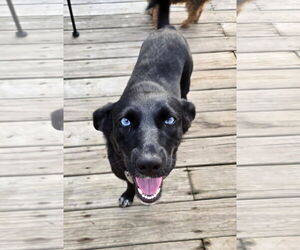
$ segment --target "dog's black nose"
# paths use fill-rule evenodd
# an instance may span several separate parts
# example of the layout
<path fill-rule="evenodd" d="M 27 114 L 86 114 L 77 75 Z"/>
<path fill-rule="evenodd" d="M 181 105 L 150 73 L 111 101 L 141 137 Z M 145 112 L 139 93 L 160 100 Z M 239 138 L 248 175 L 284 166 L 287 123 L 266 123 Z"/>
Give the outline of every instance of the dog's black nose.
<path fill-rule="evenodd" d="M 158 156 L 149 155 L 145 155 L 139 157 L 136 162 L 136 167 L 137 165 L 138 170 L 141 174 L 149 176 L 157 174 L 160 170 L 162 166 L 162 161 L 160 157 Z"/>

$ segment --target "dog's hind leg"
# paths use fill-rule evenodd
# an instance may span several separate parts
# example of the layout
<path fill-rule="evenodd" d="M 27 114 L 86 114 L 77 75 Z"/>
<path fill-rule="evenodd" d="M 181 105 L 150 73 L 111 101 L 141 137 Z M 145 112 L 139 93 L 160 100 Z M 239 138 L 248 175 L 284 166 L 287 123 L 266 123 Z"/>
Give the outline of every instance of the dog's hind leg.
<path fill-rule="evenodd" d="M 193 23 L 197 23 L 200 17 L 203 10 L 204 4 L 209 0 L 194 0 L 192 1 L 188 1 L 186 2 L 186 6 L 188 13 L 188 17 L 181 25 L 181 27 L 185 28 L 189 26 L 189 24 Z"/>
<path fill-rule="evenodd" d="M 134 184 L 131 183 L 127 181 L 126 180 L 127 184 L 127 188 L 125 192 L 120 196 L 119 201 L 119 206 L 123 208 L 130 206 L 133 202 L 133 201 L 135 194 L 135 188 Z"/>

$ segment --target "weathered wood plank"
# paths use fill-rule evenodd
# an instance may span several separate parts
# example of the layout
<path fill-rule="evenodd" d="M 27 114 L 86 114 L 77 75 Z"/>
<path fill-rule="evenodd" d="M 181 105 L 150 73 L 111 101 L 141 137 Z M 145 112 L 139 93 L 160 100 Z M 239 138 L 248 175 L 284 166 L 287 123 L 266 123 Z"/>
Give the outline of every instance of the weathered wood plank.
<path fill-rule="evenodd" d="M 73 5 L 73 10 L 75 14 L 76 12 L 76 16 L 98 15 L 112 15 L 121 14 L 140 13 L 144 13 L 147 6 L 147 2 L 145 1 L 139 2 L 141 1 L 137 2 L 126 2 L 114 3 L 92 4 L 84 4 L 76 5 L 78 4 Z M 66 6 L 64 16 L 69 16 L 68 10 Z"/>
<path fill-rule="evenodd" d="M 235 10 L 236 8 L 236 1 L 234 0 L 211 0 L 211 3 L 214 10 Z"/>
<path fill-rule="evenodd" d="M 193 102 L 196 106 L 196 111 L 199 112 L 220 111 L 229 110 L 235 110 L 235 89 L 220 89 L 218 90 L 196 91 L 191 91 L 188 95 L 188 99 Z M 97 98 L 95 97 L 91 98 L 71 99 L 64 99 L 64 107 L 65 115 L 64 117 L 65 121 L 76 121 L 91 120 L 92 114 L 96 109 L 101 107 L 110 102 L 114 102 L 118 100 L 120 96 L 115 96 L 111 97 L 101 97 Z"/>
<path fill-rule="evenodd" d="M 221 165 L 219 166 L 200 167 L 194 168 L 189 168 L 189 172 L 193 189 L 195 199 L 209 199 L 227 197 L 231 197 L 236 195 L 236 169 L 235 165 Z"/>
<path fill-rule="evenodd" d="M 29 35 L 20 39 L 16 38 L 15 33 L 15 31 L 1 31 L 1 35 L 0 44 L 3 45 L 24 44 L 54 44 L 56 43 L 62 45 L 63 43 L 63 34 L 62 29 L 55 29 L 51 30 L 31 30 Z"/>
<path fill-rule="evenodd" d="M 52 127 L 51 121 L 43 121 L 29 122 L 24 121 L 20 122 L 15 122 L 1 123 L 0 127 L 1 127 L 0 133 L 1 143 L 1 147 L 26 146 L 45 145 L 56 145 L 63 144 L 63 132 L 57 130 Z"/>
<path fill-rule="evenodd" d="M 236 122 L 235 115 L 235 111 L 222 111 L 220 112 L 207 112 L 209 113 L 202 112 L 198 114 L 193 122 L 192 126 L 184 137 L 185 138 L 205 137 L 214 136 L 219 136 L 230 135 L 235 134 L 236 130 L 235 126 Z M 73 146 L 93 145 L 100 144 L 106 144 L 101 132 L 100 134 L 94 127 L 92 121 L 82 121 L 80 122 L 66 122 L 64 125 L 64 146 L 68 147 Z"/>
<path fill-rule="evenodd" d="M 238 69 L 240 70 L 253 69 L 262 69 L 283 68 L 300 68 L 300 60 L 298 56 L 293 52 L 266 52 L 264 53 L 238 53 Z"/>
<path fill-rule="evenodd" d="M 269 164 L 298 164 L 300 161 L 300 156 L 298 152 L 298 149 L 300 145 L 300 136 L 283 136 L 281 137 L 272 137 L 250 138 L 237 138 L 237 160 L 239 165 L 245 165 L 254 164 L 258 165 Z"/>
<path fill-rule="evenodd" d="M 52 29 L 63 29 L 64 25 L 63 21 L 63 17 L 60 15 L 56 16 L 34 16 L 22 17 L 21 20 L 21 24 L 23 29 L 27 31 L 36 29 L 43 29 L 47 30 Z M 3 31 L 15 31 L 16 29 L 15 23 L 14 22 L 10 15 L 9 17 L 0 17 L 0 30 Z M 15 2 L 14 0 L 14 4 L 15 6 Z"/>
<path fill-rule="evenodd" d="M 76 78 L 99 77 L 124 76 L 131 74 L 137 60 L 134 56 L 134 58 L 119 58 L 90 60 L 68 61 L 64 62 L 64 68 L 65 78 L 69 79 Z M 195 71 L 199 70 L 218 69 L 235 68 L 235 62 L 236 60 L 232 52 L 220 52 L 216 53 L 207 53 L 195 54 L 193 55 L 194 67 Z"/>
<path fill-rule="evenodd" d="M 285 2 L 284 6 L 280 0 L 275 0 L 271 2 L 264 0 L 257 0 L 257 4 L 261 10 L 282 10 L 286 9 L 287 10 L 291 10 L 300 9 L 300 5 L 299 1 L 295 0 L 291 0 L 285 1 Z"/>
<path fill-rule="evenodd" d="M 282 37 L 245 37 L 237 38 L 238 49 L 237 51 L 238 53 L 247 52 L 258 52 L 279 51 L 292 51 L 299 50 L 300 48 L 300 37 L 294 36 L 284 37 L 280 36 Z"/>
<path fill-rule="evenodd" d="M 63 146 L 41 146 L 37 147 L 28 147 L 6 148 L 0 148 L 0 155 L 1 159 L 0 164 L 0 176 L 30 175 L 60 174 L 63 173 Z"/>
<path fill-rule="evenodd" d="M 118 199 L 123 192 L 125 191 L 127 186 L 125 182 L 119 179 L 113 174 L 102 174 L 100 175 L 94 175 L 70 177 L 64 178 L 64 208 L 66 211 L 70 210 L 85 209 L 91 209 L 109 207 L 118 207 Z M 169 202 L 193 200 L 192 191 L 189 182 L 188 175 L 185 169 L 174 169 L 166 179 L 164 180 L 162 196 L 159 202 Z M 136 198 L 133 205 L 137 205 L 142 203 Z"/>
<path fill-rule="evenodd" d="M 249 37 L 268 36 L 279 36 L 278 32 L 277 31 L 273 25 L 269 23 L 238 23 L 237 27 L 237 31 L 238 37 Z M 225 25 L 227 24 L 223 24 L 223 26 Z"/>
<path fill-rule="evenodd" d="M 109 22 L 107 22 L 108 15 L 102 15 L 76 16 L 76 22 L 80 30 L 87 29 L 113 28 L 128 27 L 133 27 L 148 26 L 153 27 L 153 24 L 149 15 L 142 13 L 138 13 L 134 14 L 119 15 L 115 14 L 109 16 Z M 225 23 L 229 22 L 233 23 L 236 19 L 235 17 L 236 13 L 235 10 L 229 11 L 213 11 L 205 10 L 201 15 L 201 17 L 198 22 L 202 24 L 209 23 Z M 173 25 L 177 25 L 181 24 L 183 20 L 187 19 L 187 11 L 177 11 L 175 12 L 171 12 L 170 17 L 170 23 Z M 72 30 L 72 26 L 71 21 L 69 17 L 65 17 L 65 30 Z"/>
<path fill-rule="evenodd" d="M 196 201 L 166 204 L 159 204 L 155 206 L 144 206 L 132 207 L 128 209 L 113 208 L 100 210 L 78 211 L 65 213 L 65 249 L 77 249 L 94 248 L 99 246 L 106 247 L 114 245 L 119 246 L 125 243 L 128 243 L 128 239 L 132 239 L 130 243 L 146 243 L 157 242 L 161 240 L 161 234 L 158 232 L 164 232 L 164 241 L 172 240 L 197 239 L 201 237 L 229 236 L 235 233 L 235 199 L 217 199 L 219 200 Z"/>
<path fill-rule="evenodd" d="M 2 198 L 2 201 L 0 205 L 0 211 L 27 210 L 50 209 L 63 208 L 63 175 L 61 174 L 59 175 L 29 176 L 15 177 L 0 177 L 0 194 Z"/>
<path fill-rule="evenodd" d="M 80 5 L 78 4 L 98 4 L 109 3 L 113 3 L 130 2 L 143 2 L 143 0 L 73 0 L 72 3 L 72 4 L 76 5 L 76 4 Z M 64 3 L 65 4 L 67 4 L 67 1 L 65 0 Z"/>
<path fill-rule="evenodd" d="M 0 72 L 1 78 L 5 79 L 26 78 L 32 78 L 59 77 L 63 77 L 63 59 L 54 59 L 52 60 L 43 60 L 35 61 L 37 60 L 15 61 L 0 61 Z"/>
<path fill-rule="evenodd" d="M 61 3 L 56 3 L 58 4 L 43 4 L 17 5 L 15 6 L 15 10 L 18 14 L 19 17 L 26 16 L 32 16 L 34 12 L 35 13 L 39 13 L 37 14 L 41 16 L 53 15 L 60 16 L 58 15 L 63 15 L 63 7 Z M 3 17 L 10 17 L 11 15 L 9 8 L 5 5 L 0 5 L 0 16 Z"/>
<path fill-rule="evenodd" d="M 224 137 L 200 138 L 183 140 L 179 148 L 177 155 L 177 167 L 208 165 L 230 164 L 235 162 L 236 158 L 235 152 L 236 148 L 236 141 L 235 136 L 226 136 Z M 110 166 L 107 157 L 105 146 L 88 146 L 68 148 L 64 148 L 64 171 L 65 175 L 78 175 L 83 174 L 106 173 L 110 171 Z"/>
<path fill-rule="evenodd" d="M 95 59 L 113 58 L 124 57 L 137 57 L 139 53 L 142 44 L 142 40 L 138 42 L 114 43 L 80 44 L 76 44 L 68 45 L 64 46 L 64 56 L 65 60 Z M 235 39 L 232 37 L 221 37 L 215 38 L 195 38 L 187 39 L 192 53 L 217 52 L 231 51 L 235 50 Z M 76 53 L 73 52 L 76 51 Z"/>
<path fill-rule="evenodd" d="M 0 45 L 1 55 L 1 61 L 16 60 L 28 60 L 35 59 L 35 60 L 42 59 L 40 60 L 47 59 L 62 59 L 63 57 L 63 45 L 57 44 L 37 44 L 31 45 L 17 44 L 19 45 L 13 44 L 15 45 Z"/>
<path fill-rule="evenodd" d="M 268 136 L 275 135 L 273 136 L 286 135 L 300 135 L 300 110 L 296 110 L 294 111 L 281 111 L 259 112 L 247 112 L 237 113 L 238 129 L 238 137 L 248 136 L 246 137 L 253 136 Z"/>
<path fill-rule="evenodd" d="M 287 88 L 300 87 L 300 69 L 278 69 L 274 70 L 266 70 L 244 71 L 237 71 L 238 86 L 237 84 L 238 90 L 247 89 L 264 89 Z"/>
<path fill-rule="evenodd" d="M 143 249 L 150 250 L 161 250 L 159 249 L 166 250 L 170 249 L 175 250 L 184 249 L 188 250 L 203 249 L 203 245 L 201 240 L 187 240 L 189 241 L 173 242 L 169 242 L 150 244 L 134 245 L 123 247 L 119 247 L 116 249 L 121 250 L 145 250 Z M 210 250 L 231 250 L 235 249 L 236 245 L 236 238 L 234 237 L 219 237 L 217 238 L 208 238 L 204 239 L 204 241 L 205 249 Z"/>
<path fill-rule="evenodd" d="M 237 222 L 238 238 L 251 237 L 263 237 L 284 236 L 297 235 L 299 231 L 300 223 L 300 198 L 283 198 L 279 199 L 270 199 L 248 200 L 237 200 L 237 210 L 238 218 Z"/>
<path fill-rule="evenodd" d="M 24 79 L 17 79 L 1 80 L 0 85 L 0 98 L 39 98 L 54 97 L 58 97 L 63 98 L 64 92 L 63 77 L 58 78 Z"/>
<path fill-rule="evenodd" d="M 285 249 L 293 250 L 297 250 L 299 247 L 300 241 L 300 237 L 294 236 L 295 237 L 291 237 L 285 236 L 287 237 L 276 237 L 256 238 L 242 238 L 238 240 L 238 249 L 246 249 L 244 248 L 251 250 L 258 250 L 262 249 L 267 250 L 272 250 L 276 248 L 276 250 L 287 250 Z"/>
<path fill-rule="evenodd" d="M 236 237 L 220 237 L 216 238 L 208 238 L 203 240 L 204 245 L 206 250 L 232 250 L 236 249 Z"/>
<path fill-rule="evenodd" d="M 237 26 L 236 28 L 236 23 L 221 23 L 223 29 L 225 34 L 225 36 L 234 36 L 235 38 L 236 34 L 237 30 L 236 31 Z"/>
<path fill-rule="evenodd" d="M 137 41 L 144 41 L 148 36 L 150 31 L 154 31 L 154 27 L 133 27 L 129 28 L 122 28 L 106 29 L 84 30 L 81 31 L 81 35 L 78 39 L 74 39 L 70 36 L 70 32 L 65 32 L 64 43 L 67 44 L 75 44 L 98 43 L 103 43 Z M 213 37 L 224 37 L 223 31 L 221 25 L 217 23 L 208 23 L 204 24 L 192 26 L 187 29 L 181 29 L 180 31 L 184 36 L 186 38 Z"/>
<path fill-rule="evenodd" d="M 0 122 L 11 121 L 31 121 L 36 120 L 34 121 L 50 120 L 52 112 L 63 107 L 63 98 L 39 98 L 35 99 L 4 99 L 0 100 Z"/>
<path fill-rule="evenodd" d="M 275 198 L 292 197 L 299 196 L 300 186 L 299 180 L 300 176 L 299 165 L 280 165 L 278 166 L 274 165 L 272 166 L 262 166 L 240 167 L 237 168 L 237 195 L 238 199 L 252 199 L 271 198 Z"/>
<path fill-rule="evenodd" d="M 279 9 L 275 11 L 261 11 L 263 10 L 257 11 L 246 11 L 239 15 L 237 19 L 239 24 L 238 25 L 241 23 L 275 23 L 279 21 L 279 19 L 281 23 L 286 22 L 300 22 L 299 10 L 285 10 Z"/>
<path fill-rule="evenodd" d="M 202 241 L 200 240 L 188 240 L 190 241 L 185 241 L 177 242 L 179 241 L 174 242 L 170 242 L 156 243 L 149 244 L 133 245 L 121 247 L 116 248 L 116 249 L 121 250 L 170 250 L 168 249 L 176 250 L 180 250 L 184 249 L 189 250 L 202 249 L 203 247 Z"/>
<path fill-rule="evenodd" d="M 274 24 L 276 28 L 280 34 L 280 35 L 289 36 L 293 36 L 300 35 L 300 23 L 276 23 Z M 299 12 L 300 14 L 300 9 Z"/>
<path fill-rule="evenodd" d="M 63 2 L 60 0 L 14 0 L 13 4 L 16 5 L 38 4 L 48 4 L 46 5 L 53 4 L 60 4 Z M 5 3 L 1 3 L 0 5 L 6 5 Z"/>
<path fill-rule="evenodd" d="M 64 94 L 65 98 L 76 98 L 87 97 L 104 96 L 108 96 L 121 95 L 128 81 L 130 76 L 123 77 L 117 77 L 95 78 L 80 79 L 64 80 Z M 236 70 L 232 69 L 222 70 L 194 71 L 192 75 L 192 79 L 190 89 L 193 90 L 208 90 L 228 88 L 234 88 L 236 84 Z M 298 79 L 296 74 L 293 81 L 289 81 L 290 84 L 298 82 L 297 79 Z M 247 82 L 254 78 L 251 76 L 247 78 Z M 294 75 L 292 74 L 285 74 L 288 75 Z M 244 70 L 243 73 L 238 74 L 244 74 Z M 289 80 L 292 78 L 290 76 Z"/>
<path fill-rule="evenodd" d="M 238 91 L 237 93 L 238 111 L 263 111 L 284 110 L 299 110 L 300 108 L 299 97 L 300 93 L 300 89 L 282 89 L 252 90 Z"/>
<path fill-rule="evenodd" d="M 0 213 L 0 224 L 4 226 L 0 228 L 0 248 L 10 250 L 21 249 L 19 250 L 32 249 L 59 249 L 63 248 L 63 209 L 57 209 L 55 210 L 47 210 L 3 212 Z"/>

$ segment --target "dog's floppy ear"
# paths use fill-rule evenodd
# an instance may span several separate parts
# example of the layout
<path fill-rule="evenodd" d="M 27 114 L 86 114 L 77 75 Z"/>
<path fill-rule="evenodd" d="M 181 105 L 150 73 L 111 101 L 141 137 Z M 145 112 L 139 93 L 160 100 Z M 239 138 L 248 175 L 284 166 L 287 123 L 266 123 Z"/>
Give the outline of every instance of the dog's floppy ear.
<path fill-rule="evenodd" d="M 93 124 L 96 130 L 102 131 L 105 135 L 106 134 L 110 132 L 112 128 L 112 124 L 111 111 L 113 107 L 114 103 L 109 103 L 107 104 L 101 108 L 97 109 L 93 114 Z"/>
<path fill-rule="evenodd" d="M 182 98 L 181 103 L 183 111 L 182 123 L 183 133 L 187 132 L 190 126 L 191 126 L 191 122 L 194 120 L 196 113 L 195 107 L 194 104 Z"/>

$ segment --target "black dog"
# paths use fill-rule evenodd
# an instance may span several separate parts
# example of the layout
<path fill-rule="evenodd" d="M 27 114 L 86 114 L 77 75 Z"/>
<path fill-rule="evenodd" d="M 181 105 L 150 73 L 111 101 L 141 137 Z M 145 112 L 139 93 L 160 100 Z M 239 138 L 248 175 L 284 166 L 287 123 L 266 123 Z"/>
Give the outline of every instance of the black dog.
<path fill-rule="evenodd" d="M 188 130 L 195 115 L 195 106 L 186 100 L 189 91 L 190 81 L 193 65 L 191 54 L 186 40 L 178 33 L 174 27 L 169 26 L 169 14 L 170 0 L 154 1 L 159 4 L 159 29 L 151 34 L 143 43 L 139 56 L 131 77 L 119 101 L 115 103 L 110 103 L 94 112 L 93 117 L 94 127 L 104 133 L 107 143 L 108 156 L 112 170 L 117 177 L 127 181 L 127 189 L 121 196 L 119 200 L 119 206 L 124 207 L 131 205 L 135 194 L 145 203 L 152 203 L 158 200 L 161 195 L 163 179 L 167 176 L 175 166 L 177 150 L 183 134 Z"/>

